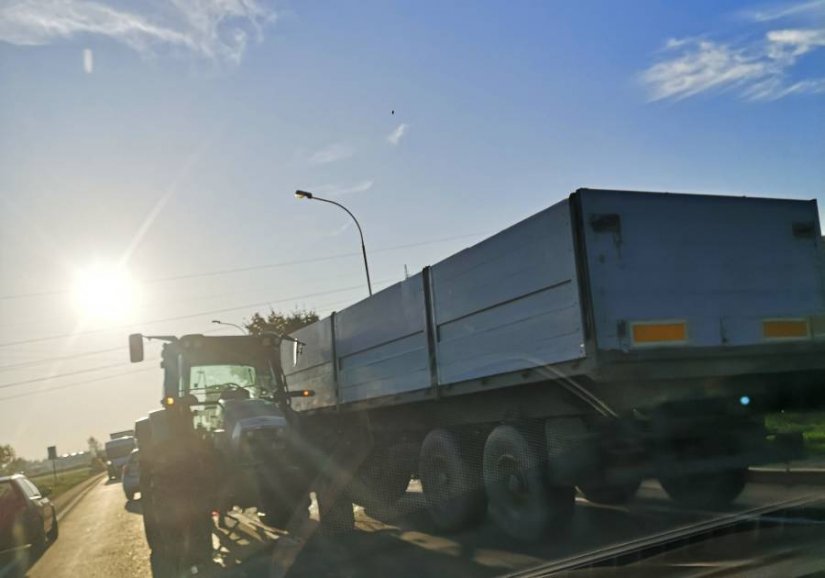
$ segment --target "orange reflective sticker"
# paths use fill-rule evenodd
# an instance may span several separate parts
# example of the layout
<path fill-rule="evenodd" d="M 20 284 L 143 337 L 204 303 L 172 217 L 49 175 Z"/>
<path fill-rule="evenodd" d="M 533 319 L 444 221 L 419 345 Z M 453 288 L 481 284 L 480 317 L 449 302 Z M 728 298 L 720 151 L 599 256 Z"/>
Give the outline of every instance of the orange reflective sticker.
<path fill-rule="evenodd" d="M 787 319 L 785 320 L 767 320 L 763 321 L 763 337 L 771 339 L 796 338 L 805 338 L 809 336 L 809 325 L 807 320 L 797 320 Z"/>
<path fill-rule="evenodd" d="M 641 323 L 633 324 L 632 329 L 633 343 L 679 342 L 683 342 L 687 340 L 687 330 L 686 323 L 682 322 L 668 322 L 664 323 Z"/>

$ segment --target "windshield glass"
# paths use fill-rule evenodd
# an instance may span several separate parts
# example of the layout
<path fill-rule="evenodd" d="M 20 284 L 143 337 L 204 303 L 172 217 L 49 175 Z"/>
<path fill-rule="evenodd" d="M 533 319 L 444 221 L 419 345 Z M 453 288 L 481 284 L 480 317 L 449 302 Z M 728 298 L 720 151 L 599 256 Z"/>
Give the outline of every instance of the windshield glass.
<path fill-rule="evenodd" d="M 201 365 L 191 367 L 188 386 L 184 383 L 184 393 L 190 393 L 194 395 L 202 402 L 216 401 L 222 391 L 235 388 L 253 389 L 257 384 L 256 371 L 254 367 L 247 365 Z"/>

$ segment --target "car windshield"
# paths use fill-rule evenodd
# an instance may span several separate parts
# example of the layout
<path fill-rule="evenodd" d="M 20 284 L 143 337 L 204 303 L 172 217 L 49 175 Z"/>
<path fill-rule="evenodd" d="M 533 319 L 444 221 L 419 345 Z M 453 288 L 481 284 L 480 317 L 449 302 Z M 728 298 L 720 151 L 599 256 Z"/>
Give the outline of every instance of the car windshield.
<path fill-rule="evenodd" d="M 25 476 L 47 497 L 25 500 L 24 543 L 9 570 L 0 544 L 0 576 L 168 578 L 174 576 L 316 578 L 716 575 L 825 577 L 825 411 L 825 0 L 304 0 L 0 0 L 0 478 Z"/>

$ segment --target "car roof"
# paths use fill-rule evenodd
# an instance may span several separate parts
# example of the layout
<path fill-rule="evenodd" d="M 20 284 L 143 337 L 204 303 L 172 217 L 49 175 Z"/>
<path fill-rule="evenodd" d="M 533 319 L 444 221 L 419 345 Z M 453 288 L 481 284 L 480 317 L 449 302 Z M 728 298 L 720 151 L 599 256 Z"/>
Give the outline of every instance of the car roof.
<path fill-rule="evenodd" d="M 18 474 L 13 474 L 9 476 L 0 476 L 0 482 L 4 482 L 9 481 L 16 479 L 25 479 L 25 477 L 27 477 L 22 474 L 16 473 Z"/>

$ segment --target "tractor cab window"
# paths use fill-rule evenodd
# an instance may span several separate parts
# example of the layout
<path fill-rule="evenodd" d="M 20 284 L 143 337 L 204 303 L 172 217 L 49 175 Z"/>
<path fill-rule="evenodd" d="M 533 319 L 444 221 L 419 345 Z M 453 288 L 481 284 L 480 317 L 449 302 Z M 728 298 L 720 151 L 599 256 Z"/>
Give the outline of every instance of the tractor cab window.
<path fill-rule="evenodd" d="M 256 398 L 259 390 L 258 375 L 254 367 L 246 365 L 204 365 L 190 367 L 188 383 L 182 384 L 181 394 L 193 394 L 201 404 L 195 410 L 194 424 L 196 428 L 211 431 L 223 428 L 221 412 L 218 406 L 218 401 L 229 396 L 235 397 L 240 396 Z"/>

